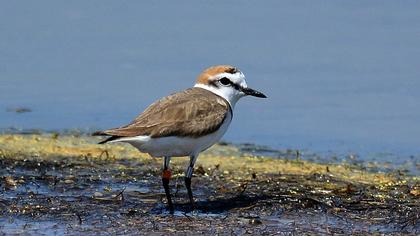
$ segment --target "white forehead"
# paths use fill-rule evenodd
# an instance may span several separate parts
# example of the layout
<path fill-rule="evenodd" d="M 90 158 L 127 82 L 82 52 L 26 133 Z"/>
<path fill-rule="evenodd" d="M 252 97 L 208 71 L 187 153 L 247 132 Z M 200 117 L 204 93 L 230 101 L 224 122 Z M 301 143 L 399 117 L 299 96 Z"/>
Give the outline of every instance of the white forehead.
<path fill-rule="evenodd" d="M 233 74 L 224 72 L 225 73 L 221 73 L 217 74 L 210 79 L 213 80 L 217 80 L 222 78 L 225 77 L 229 79 L 234 83 L 239 85 L 242 87 L 246 88 L 247 86 L 245 78 L 245 76 L 241 71 L 237 71 L 237 72 Z"/>

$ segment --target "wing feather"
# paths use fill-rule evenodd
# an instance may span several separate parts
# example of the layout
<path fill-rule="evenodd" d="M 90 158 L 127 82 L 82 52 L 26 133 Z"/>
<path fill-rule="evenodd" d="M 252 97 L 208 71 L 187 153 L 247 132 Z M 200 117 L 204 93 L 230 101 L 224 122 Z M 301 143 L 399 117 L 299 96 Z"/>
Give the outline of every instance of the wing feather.
<path fill-rule="evenodd" d="M 216 131 L 222 124 L 231 108 L 226 100 L 211 92 L 200 88 L 191 88 L 184 91 L 162 98 L 151 105 L 141 114 L 129 124 L 118 128 L 97 132 L 96 135 L 107 135 L 121 137 L 130 137 L 144 135 L 150 136 L 153 138 L 173 136 L 184 136 L 195 137 L 205 135 Z"/>

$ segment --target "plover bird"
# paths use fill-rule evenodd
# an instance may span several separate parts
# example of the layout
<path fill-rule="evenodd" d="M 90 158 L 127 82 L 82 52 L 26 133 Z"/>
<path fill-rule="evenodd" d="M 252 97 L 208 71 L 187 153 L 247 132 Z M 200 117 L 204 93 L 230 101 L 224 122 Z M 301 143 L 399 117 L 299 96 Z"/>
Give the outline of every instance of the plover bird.
<path fill-rule="evenodd" d="M 185 184 L 192 207 L 194 203 L 191 187 L 191 181 L 194 165 L 200 152 L 204 151 L 213 145 L 223 136 L 231 122 L 233 115 L 233 110 L 236 103 L 240 98 L 249 95 L 262 98 L 267 98 L 264 94 L 248 87 L 243 73 L 235 67 L 227 65 L 218 65 L 206 69 L 199 75 L 193 88 L 189 88 L 185 90 L 162 98 L 151 105 L 129 124 L 118 128 L 95 132 L 94 135 L 100 135 L 111 136 L 99 143 L 125 142 L 132 145 L 142 152 L 147 153 L 154 157 L 164 157 L 163 165 L 162 180 L 170 213 L 174 212 L 169 186 L 171 175 L 169 167 L 171 157 L 189 156 L 190 160 L 185 175 Z"/>

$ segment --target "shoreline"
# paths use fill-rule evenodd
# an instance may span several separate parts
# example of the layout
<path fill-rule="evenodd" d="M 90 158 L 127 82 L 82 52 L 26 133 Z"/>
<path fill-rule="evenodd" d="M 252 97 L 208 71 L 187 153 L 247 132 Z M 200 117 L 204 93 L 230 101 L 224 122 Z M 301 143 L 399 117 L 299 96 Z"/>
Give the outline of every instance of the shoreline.
<path fill-rule="evenodd" d="M 267 157 L 283 159 L 292 159 L 299 158 L 303 160 L 324 164 L 343 164 L 347 163 L 353 165 L 359 165 L 369 171 L 384 172 L 402 172 L 409 175 L 415 176 L 420 174 L 420 154 L 401 154 L 390 152 L 369 152 L 343 151 L 333 151 L 329 150 L 319 151 L 313 150 L 309 148 L 296 148 L 298 149 L 286 148 L 282 149 L 263 144 L 246 142 L 242 143 L 238 143 L 222 140 L 217 144 L 231 146 L 238 148 L 238 152 L 245 153 L 254 156 Z M 80 129 L 76 128 L 56 130 L 30 129 L 6 128 L 0 128 L 0 135 L 41 135 L 64 136 L 69 136 L 91 138 L 90 134 L 96 130 L 92 128 L 86 129 Z"/>
<path fill-rule="evenodd" d="M 51 232 L 79 233 L 116 232 L 134 233 L 139 232 L 164 233 L 185 232 L 222 233 L 221 227 L 234 232 L 258 232 L 263 229 L 268 232 L 305 233 L 390 233 L 395 234 L 420 232 L 420 177 L 398 172 L 385 173 L 368 171 L 364 168 L 350 163 L 332 164 L 321 164 L 300 159 L 294 160 L 255 156 L 242 152 L 236 146 L 216 145 L 199 156 L 194 173 L 192 186 L 197 204 L 196 211 L 190 211 L 182 179 L 188 158 L 174 158 L 172 165 L 174 175 L 171 184 L 177 213 L 173 216 L 167 215 L 160 178 L 162 159 L 149 157 L 126 144 L 97 145 L 98 137 L 49 134 L 36 135 L 0 135 L 1 192 L 0 197 L 0 222 L 6 223 L 8 228 L 0 230 L 7 233 L 15 230 L 36 233 L 36 226 L 46 224 Z M 33 224 L 33 228 L 24 229 L 23 224 Z"/>

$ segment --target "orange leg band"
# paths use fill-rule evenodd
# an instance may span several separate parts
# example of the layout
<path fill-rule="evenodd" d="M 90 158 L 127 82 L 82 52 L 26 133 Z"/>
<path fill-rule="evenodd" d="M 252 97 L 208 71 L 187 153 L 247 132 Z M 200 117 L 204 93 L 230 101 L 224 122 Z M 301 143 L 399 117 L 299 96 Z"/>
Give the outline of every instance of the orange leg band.
<path fill-rule="evenodd" d="M 172 174 L 170 170 L 163 170 L 162 174 L 162 178 L 170 180 L 168 179 L 171 179 Z"/>

